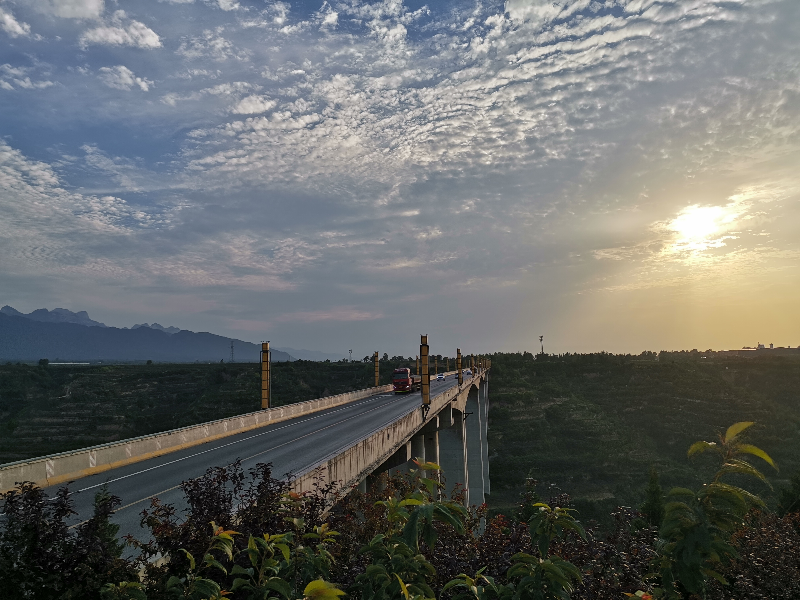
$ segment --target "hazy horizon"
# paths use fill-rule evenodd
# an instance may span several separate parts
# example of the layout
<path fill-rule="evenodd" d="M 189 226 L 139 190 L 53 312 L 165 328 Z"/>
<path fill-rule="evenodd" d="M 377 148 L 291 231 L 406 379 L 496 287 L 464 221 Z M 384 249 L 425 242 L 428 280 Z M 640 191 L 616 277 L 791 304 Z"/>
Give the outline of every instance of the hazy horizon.
<path fill-rule="evenodd" d="M 288 347 L 339 353 L 413 355 L 424 332 L 434 353 L 538 350 L 541 334 L 547 352 L 737 349 L 754 345 L 800 346 L 800 3 L 795 0 L 518 0 L 473 2 L 402 0 L 158 0 L 0 0 L 0 302 L 21 311 L 66 308 L 118 328 L 146 322 Z"/>

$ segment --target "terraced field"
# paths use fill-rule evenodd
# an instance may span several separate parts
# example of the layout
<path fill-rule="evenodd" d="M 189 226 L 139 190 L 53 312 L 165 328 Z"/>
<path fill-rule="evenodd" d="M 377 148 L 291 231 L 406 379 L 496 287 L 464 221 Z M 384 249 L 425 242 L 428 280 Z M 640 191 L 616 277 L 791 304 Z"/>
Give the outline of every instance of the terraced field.
<path fill-rule="evenodd" d="M 238 364 L 70 366 L 0 365 L 0 463 L 4 463 L 147 434 L 257 410 L 260 406 L 260 364 Z M 277 406 L 368 387 L 373 384 L 373 364 L 298 361 L 272 364 L 273 405 Z M 391 369 L 386 366 L 384 376 L 388 379 Z"/>
<path fill-rule="evenodd" d="M 685 452 L 693 440 L 714 440 L 717 432 L 738 421 L 755 421 L 751 440 L 772 455 L 781 469 L 777 474 L 763 462 L 764 471 L 777 489 L 800 467 L 800 360 L 789 357 L 756 359 L 674 360 L 600 354 L 541 358 L 526 354 L 494 354 L 491 380 L 489 438 L 492 490 L 490 506 L 501 511 L 515 503 L 528 476 L 540 481 L 540 494 L 551 484 L 572 495 L 584 518 L 603 518 L 618 505 L 636 506 L 641 503 L 650 465 L 657 467 L 665 489 L 678 485 L 695 488 L 705 480 L 713 465 L 702 459 L 690 463 Z M 775 494 L 766 486 L 758 491 L 768 498 Z"/>

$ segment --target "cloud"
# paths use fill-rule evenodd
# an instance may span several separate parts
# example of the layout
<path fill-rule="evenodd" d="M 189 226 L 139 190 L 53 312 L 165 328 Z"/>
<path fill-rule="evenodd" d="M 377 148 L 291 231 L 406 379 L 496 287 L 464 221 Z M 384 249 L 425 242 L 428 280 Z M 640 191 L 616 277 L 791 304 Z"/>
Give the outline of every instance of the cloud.
<path fill-rule="evenodd" d="M 56 84 L 51 81 L 45 80 L 33 81 L 28 73 L 33 69 L 23 67 L 13 67 L 7 63 L 0 66 L 0 89 L 11 90 L 16 89 L 39 90 L 48 88 Z"/>
<path fill-rule="evenodd" d="M 98 27 L 85 31 L 80 38 L 80 46 L 85 49 L 91 44 L 131 46 L 146 49 L 162 48 L 162 43 L 159 35 L 142 23 L 135 20 L 128 20 L 125 11 L 117 10 L 110 20 L 110 24 Z"/>
<path fill-rule="evenodd" d="M 119 65 L 114 67 L 103 67 L 99 69 L 100 74 L 99 77 L 104 84 L 111 88 L 129 91 L 134 85 L 139 87 L 143 91 L 147 92 L 153 82 L 144 78 L 136 77 L 132 71 L 123 65 Z"/>
<path fill-rule="evenodd" d="M 377 320 L 383 318 L 383 313 L 379 312 L 363 310 L 352 307 L 337 307 L 337 308 L 315 311 L 301 311 L 283 314 L 277 319 L 281 322 L 285 322 L 302 321 L 311 323 L 325 321 L 352 322 Z"/>
<path fill-rule="evenodd" d="M 72 238 L 68 247 L 41 230 L 38 246 L 85 259 L 110 272 L 137 274 L 166 294 L 192 294 L 213 304 L 273 311 L 267 321 L 286 332 L 302 330 L 304 323 L 370 322 L 375 309 L 407 319 L 411 306 L 447 304 L 452 312 L 430 310 L 444 327 L 482 299 L 500 308 L 492 323 L 514 318 L 511 299 L 566 310 L 569 296 L 695 282 L 699 271 L 713 282 L 715 270 L 776 267 L 796 248 L 797 164 L 800 116 L 797 38 L 778 25 L 796 22 L 796 2 L 762 2 L 585 0 L 428 3 L 429 9 L 413 11 L 401 1 L 290 3 L 241 3 L 236 13 L 217 9 L 216 0 L 192 3 L 148 3 L 90 24 L 49 22 L 47 49 L 0 69 L 0 87 L 14 120 L 43 139 L 37 158 L 48 161 L 60 184 L 50 192 L 66 222 L 92 223 L 140 261 L 110 255 Z M 159 25 L 155 41 L 173 52 L 140 54 L 129 29 L 137 22 Z M 775 186 L 781 168 L 788 192 L 772 203 L 751 198 L 733 205 L 737 190 Z M 81 46 L 116 43 L 111 53 L 76 51 L 74 28 L 88 29 Z M 19 92 L 50 84 L 41 94 Z M 86 126 L 87 108 L 97 127 Z M 137 93 L 110 93 L 104 86 Z M 447 296 L 468 286 L 470 294 Z"/>
<path fill-rule="evenodd" d="M 217 0 L 217 4 L 221 10 L 226 11 L 230 11 L 238 9 L 240 7 L 239 3 L 235 0 Z"/>
<path fill-rule="evenodd" d="M 256 114 L 265 112 L 275 107 L 277 103 L 273 100 L 258 96 L 252 95 L 243 99 L 236 104 L 232 110 L 233 113 L 238 114 Z"/>
<path fill-rule="evenodd" d="M 0 28 L 11 37 L 30 36 L 30 26 L 26 23 L 17 21 L 11 13 L 0 8 Z"/>
<path fill-rule="evenodd" d="M 236 50 L 231 42 L 220 35 L 224 29 L 221 26 L 214 31 L 210 30 L 205 30 L 201 36 L 194 36 L 183 40 L 176 53 L 190 60 L 196 60 L 204 58 L 210 58 L 216 61 L 224 61 L 231 58 L 235 58 L 239 60 L 246 60 L 248 56 L 247 52 Z"/>
<path fill-rule="evenodd" d="M 104 10 L 104 0 L 28 0 L 33 8 L 38 11 L 45 14 L 62 18 L 85 19 L 95 19 L 100 17 Z"/>

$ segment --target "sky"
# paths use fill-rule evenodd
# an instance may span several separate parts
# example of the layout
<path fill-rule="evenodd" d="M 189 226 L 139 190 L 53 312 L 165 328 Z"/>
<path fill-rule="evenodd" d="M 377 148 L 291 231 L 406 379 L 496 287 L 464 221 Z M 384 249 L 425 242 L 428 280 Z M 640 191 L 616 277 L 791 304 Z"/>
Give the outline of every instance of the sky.
<path fill-rule="evenodd" d="M 145 322 L 329 352 L 417 354 L 420 334 L 427 333 L 433 354 L 536 350 L 543 334 L 545 352 L 620 352 L 800 345 L 800 4 L 795 0 L 432 0 L 298 0 L 0 0 L 0 301 L 26 313 L 37 308 L 87 310 L 92 318 L 119 327 Z"/>

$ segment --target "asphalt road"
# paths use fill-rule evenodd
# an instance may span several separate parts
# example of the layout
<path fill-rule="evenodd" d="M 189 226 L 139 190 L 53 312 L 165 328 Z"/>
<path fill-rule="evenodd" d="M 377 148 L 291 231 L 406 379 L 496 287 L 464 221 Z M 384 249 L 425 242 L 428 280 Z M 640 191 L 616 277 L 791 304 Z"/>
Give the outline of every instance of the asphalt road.
<path fill-rule="evenodd" d="M 69 487 L 77 514 L 71 518 L 71 524 L 77 524 L 91 517 L 95 495 L 104 484 L 109 492 L 123 500 L 111 520 L 120 525 L 119 536 L 130 534 L 143 541 L 149 538 L 148 531 L 140 527 L 140 514 L 154 496 L 179 508 L 185 507 L 180 482 L 203 475 L 208 468 L 228 465 L 239 459 L 245 472 L 259 463 L 272 463 L 273 476 L 280 477 L 290 474 L 300 474 L 422 405 L 420 393 L 397 395 L 390 392 L 376 395 L 341 406 L 228 437 L 76 480 Z M 456 384 L 456 379 L 451 376 L 443 382 L 431 380 L 431 397 L 436 396 Z M 56 485 L 45 489 L 51 496 L 56 492 Z"/>

